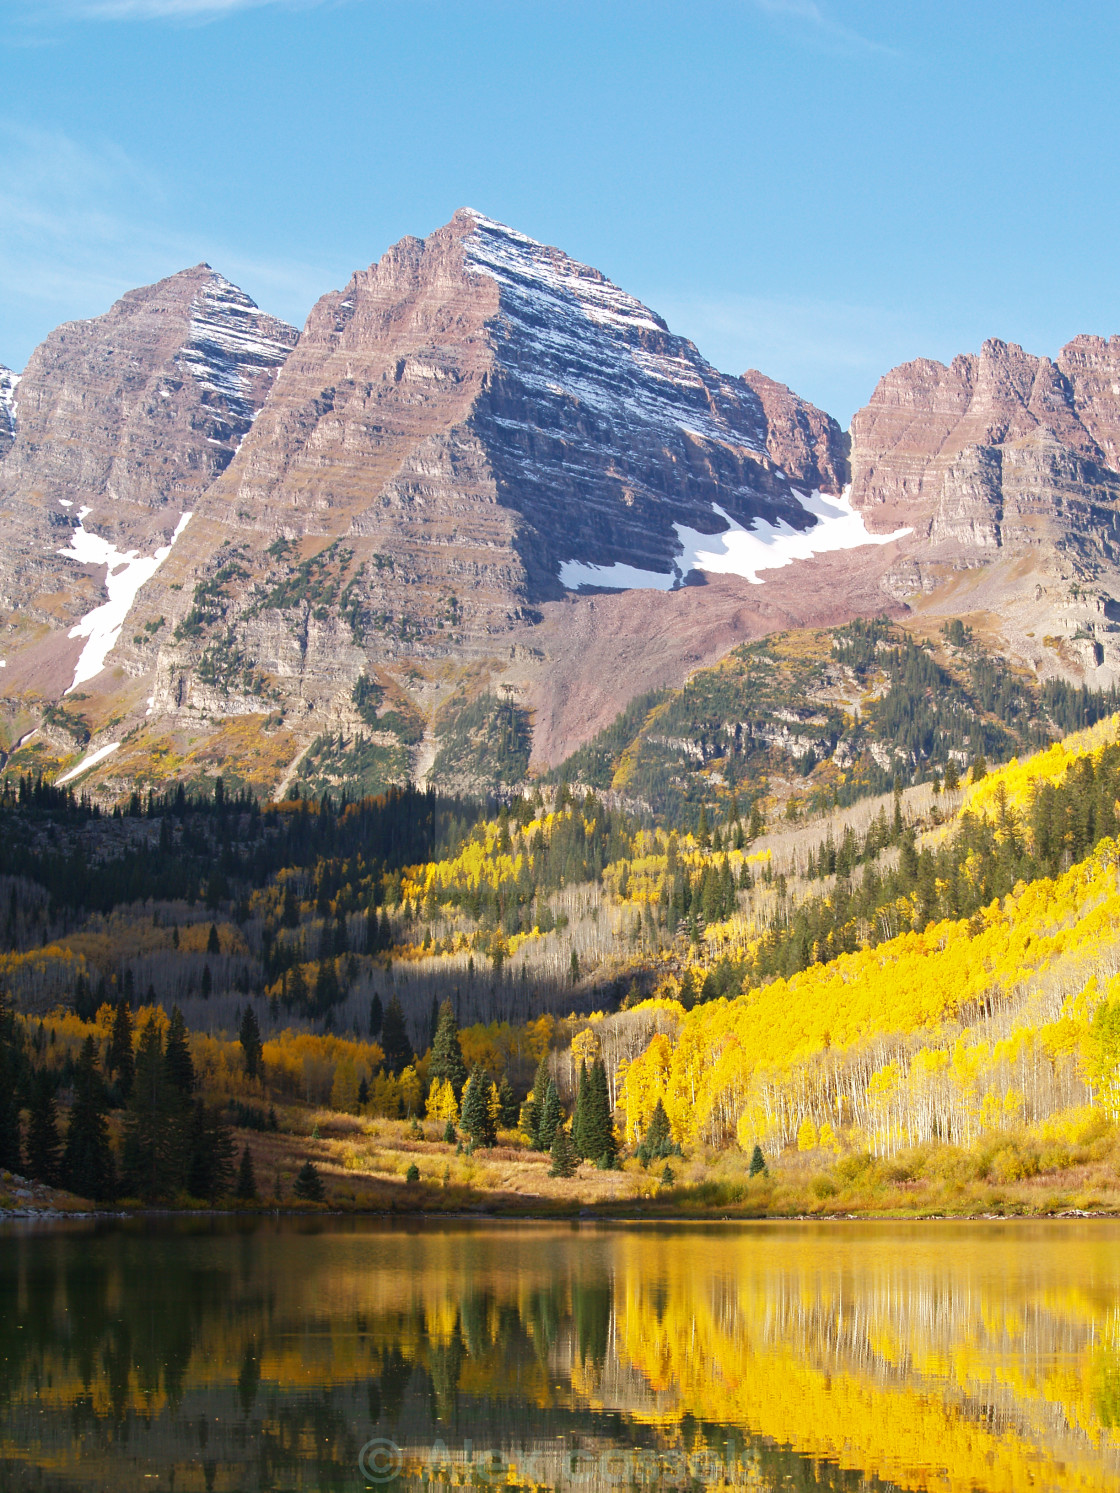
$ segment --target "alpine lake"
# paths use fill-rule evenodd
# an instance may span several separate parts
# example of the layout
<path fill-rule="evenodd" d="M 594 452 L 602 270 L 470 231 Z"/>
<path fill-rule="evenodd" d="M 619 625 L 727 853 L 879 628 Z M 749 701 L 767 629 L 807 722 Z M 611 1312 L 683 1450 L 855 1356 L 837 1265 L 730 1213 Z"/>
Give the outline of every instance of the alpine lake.
<path fill-rule="evenodd" d="M 1031 1222 L 624 1224 L 203 1217 L 4 1224 L 0 1229 L 0 1490 L 346 1490 L 437 1487 L 915 1490 L 1114 1490 L 1120 1487 L 1120 1223 L 1087 1219 Z"/>

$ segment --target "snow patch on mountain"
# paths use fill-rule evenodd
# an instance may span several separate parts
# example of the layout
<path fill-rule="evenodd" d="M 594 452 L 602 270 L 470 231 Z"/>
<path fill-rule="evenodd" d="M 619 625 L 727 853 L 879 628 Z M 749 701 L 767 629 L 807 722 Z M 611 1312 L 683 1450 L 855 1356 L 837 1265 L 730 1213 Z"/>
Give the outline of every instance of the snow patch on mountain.
<path fill-rule="evenodd" d="M 738 575 L 752 584 L 763 584 L 760 572 L 777 569 L 822 554 L 890 543 L 913 532 L 907 527 L 882 535 L 868 531 L 862 514 L 851 506 L 848 487 L 841 496 L 795 492 L 803 508 L 817 519 L 813 527 L 799 531 L 782 521 L 775 525 L 756 518 L 748 529 L 734 520 L 716 503 L 712 509 L 728 526 L 717 535 L 704 534 L 680 524 L 673 524 L 682 550 L 669 573 L 644 570 L 624 564 L 598 565 L 573 560 L 562 563 L 559 569 L 560 582 L 571 591 L 583 586 L 616 589 L 652 589 L 669 591 L 680 587 L 691 570 Z"/>
<path fill-rule="evenodd" d="M 192 302 L 189 339 L 177 356 L 180 366 L 190 372 L 204 391 L 218 397 L 232 416 L 249 426 L 260 405 L 250 397 L 253 385 L 262 374 L 271 379 L 283 364 L 299 336 L 295 328 L 260 311 L 249 295 L 215 272 L 209 283 L 200 290 Z"/>
<path fill-rule="evenodd" d="M 89 754 L 76 766 L 57 779 L 54 786 L 62 786 L 70 782 L 109 756 L 120 748 L 121 742 L 112 742 L 99 747 Z"/>
<path fill-rule="evenodd" d="M 16 429 L 16 388 L 21 378 L 5 365 L 0 365 L 0 458 L 4 455 L 13 442 Z"/>
<path fill-rule="evenodd" d="M 116 644 L 128 612 L 139 591 L 171 553 L 173 545 L 191 518 L 189 511 L 180 517 L 170 543 L 159 547 L 151 556 L 141 556 L 138 551 L 121 552 L 108 540 L 84 528 L 84 518 L 91 510 L 85 506 L 78 511 L 78 524 L 72 533 L 69 546 L 58 551 L 60 555 L 84 565 L 106 565 L 105 586 L 109 600 L 88 613 L 69 631 L 68 637 L 88 639 L 78 659 L 73 681 L 65 693 L 69 693 L 101 672 L 109 653 Z"/>

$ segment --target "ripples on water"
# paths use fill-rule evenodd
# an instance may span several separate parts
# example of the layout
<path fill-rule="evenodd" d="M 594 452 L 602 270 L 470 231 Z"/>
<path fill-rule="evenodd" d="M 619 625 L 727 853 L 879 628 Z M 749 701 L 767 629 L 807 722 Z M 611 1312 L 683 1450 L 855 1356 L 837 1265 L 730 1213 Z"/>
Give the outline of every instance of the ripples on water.
<path fill-rule="evenodd" d="M 0 1489 L 354 1489 L 448 1484 L 589 1489 L 642 1487 L 937 1490 L 1118 1489 L 1120 1472 L 1120 1227 L 1108 1223 L 649 1227 L 447 1223 L 392 1225 L 272 1221 L 8 1228 L 0 1233 Z"/>

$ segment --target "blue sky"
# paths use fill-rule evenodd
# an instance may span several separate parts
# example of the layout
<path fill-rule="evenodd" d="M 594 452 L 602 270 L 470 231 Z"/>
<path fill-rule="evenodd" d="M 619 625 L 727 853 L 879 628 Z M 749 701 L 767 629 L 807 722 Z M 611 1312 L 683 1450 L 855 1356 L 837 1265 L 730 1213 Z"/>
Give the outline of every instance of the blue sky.
<path fill-rule="evenodd" d="M 206 258 L 271 310 L 300 324 L 312 302 L 405 233 L 426 234 L 468 204 L 592 263 L 654 307 L 726 372 L 757 366 L 847 421 L 888 367 L 917 355 L 946 359 L 994 335 L 1052 355 L 1077 332 L 1120 332 L 1120 88 L 1120 7 L 1100 2 L 822 0 L 267 0 L 0 0 L 0 361 L 18 368 L 52 325 L 104 310 L 122 291 Z"/>

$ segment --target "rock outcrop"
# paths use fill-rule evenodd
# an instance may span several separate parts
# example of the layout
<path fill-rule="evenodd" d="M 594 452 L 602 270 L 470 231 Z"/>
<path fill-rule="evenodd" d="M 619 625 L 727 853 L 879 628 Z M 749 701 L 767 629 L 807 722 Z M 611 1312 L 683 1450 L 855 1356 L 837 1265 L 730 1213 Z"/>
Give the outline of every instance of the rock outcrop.
<path fill-rule="evenodd" d="M 749 386 L 761 405 L 764 421 L 764 440 L 768 455 L 794 484 L 828 493 L 839 493 L 850 481 L 849 440 L 835 419 L 802 399 L 786 386 L 751 368 L 742 375 L 742 381 Z"/>
<path fill-rule="evenodd" d="M 183 511 L 190 511 L 233 456 L 298 336 L 294 328 L 260 312 L 250 298 L 205 264 L 127 294 L 100 318 L 59 326 L 33 354 L 18 384 L 18 418 L 11 447 L 0 467 L 0 518 L 6 534 L 0 577 L 0 596 L 6 606 L 36 609 L 49 618 L 68 616 L 66 576 L 74 569 L 57 558 L 80 509 L 88 510 L 88 526 L 120 547 L 150 552 L 169 540 Z"/>

